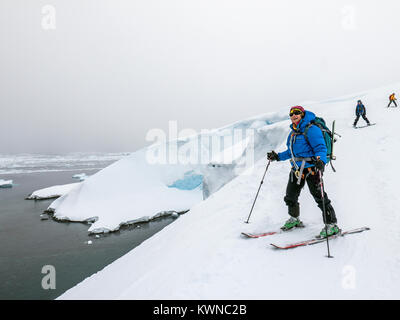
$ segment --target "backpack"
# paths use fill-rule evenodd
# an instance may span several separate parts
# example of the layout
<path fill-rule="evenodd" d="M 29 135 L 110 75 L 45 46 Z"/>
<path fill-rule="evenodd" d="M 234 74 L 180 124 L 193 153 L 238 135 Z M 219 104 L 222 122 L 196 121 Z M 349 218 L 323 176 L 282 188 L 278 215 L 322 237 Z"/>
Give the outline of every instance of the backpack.
<path fill-rule="evenodd" d="M 333 143 L 337 140 L 335 139 L 334 141 L 334 133 L 327 127 L 324 119 L 320 117 L 317 117 L 307 125 L 304 131 L 303 135 L 304 135 L 307 142 L 308 144 L 309 142 L 307 135 L 308 130 L 312 125 L 316 125 L 317 126 L 321 129 L 325 142 L 325 144 L 327 148 L 327 158 L 328 164 L 331 160 L 335 160 L 335 158 L 332 153 L 333 149 Z M 334 129 L 334 125 L 333 123 L 333 127 Z"/>

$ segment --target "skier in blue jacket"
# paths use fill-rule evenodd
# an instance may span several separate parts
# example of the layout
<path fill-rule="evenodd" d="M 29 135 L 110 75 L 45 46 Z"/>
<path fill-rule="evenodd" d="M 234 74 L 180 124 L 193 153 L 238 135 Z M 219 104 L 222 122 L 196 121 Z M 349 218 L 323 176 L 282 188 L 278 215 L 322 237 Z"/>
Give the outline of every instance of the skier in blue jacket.
<path fill-rule="evenodd" d="M 320 179 L 317 170 L 321 171 L 322 175 L 327 159 L 327 150 L 324 138 L 321 130 L 318 126 L 314 125 L 309 126 L 307 133 L 307 139 L 303 134 L 306 128 L 315 118 L 315 114 L 309 111 L 304 110 L 302 106 L 295 106 L 290 109 L 290 118 L 293 123 L 289 126 L 292 130 L 287 139 L 287 150 L 278 154 L 274 151 L 267 153 L 268 159 L 272 161 L 282 161 L 290 159 L 292 167 L 290 173 L 285 195 L 284 200 L 287 206 L 290 217 L 281 229 L 288 230 L 297 227 L 303 227 L 303 224 L 299 218 L 300 213 L 300 209 L 298 200 L 300 193 L 306 182 L 311 194 L 317 203 L 319 208 L 323 211 L 323 201 L 325 205 L 326 218 L 323 214 L 323 219 L 326 226 L 321 231 L 320 236 L 324 237 L 339 233 L 335 212 L 325 191 L 323 200 L 320 187 Z"/>
<path fill-rule="evenodd" d="M 356 125 L 361 115 L 366 122 L 369 127 L 370 123 L 366 116 L 366 109 L 364 105 L 362 104 L 361 100 L 358 100 L 355 113 L 356 114 L 356 118 L 354 122 L 353 127 L 356 128 Z"/>

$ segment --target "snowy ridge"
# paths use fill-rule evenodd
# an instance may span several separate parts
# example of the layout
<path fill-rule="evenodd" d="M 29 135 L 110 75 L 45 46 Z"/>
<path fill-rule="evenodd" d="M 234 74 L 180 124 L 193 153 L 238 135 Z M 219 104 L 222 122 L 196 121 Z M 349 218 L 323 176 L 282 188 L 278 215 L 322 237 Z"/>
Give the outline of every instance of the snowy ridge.
<path fill-rule="evenodd" d="M 240 235 L 241 231 L 254 232 L 268 231 L 278 228 L 287 217 L 287 209 L 283 201 L 289 170 L 289 163 L 272 163 L 253 211 L 250 225 L 245 222 L 265 168 L 266 160 L 262 159 L 257 162 L 254 169 L 235 178 L 205 200 L 193 206 L 189 214 L 183 216 L 118 260 L 63 294 L 59 299 L 400 299 L 400 280 L 398 274 L 400 266 L 400 216 L 397 209 L 399 198 L 396 188 L 397 171 L 400 146 L 397 125 L 400 109 L 386 107 L 388 93 L 400 91 L 400 84 L 370 91 L 362 99 L 367 109 L 367 115 L 370 121 L 377 122 L 376 126 L 358 130 L 352 128 L 356 98 L 340 99 L 336 102 L 316 103 L 310 109 L 329 123 L 336 119 L 337 132 L 343 136 L 335 146 L 337 174 L 327 168 L 324 178 L 327 192 L 337 213 L 339 226 L 344 229 L 368 226 L 370 231 L 331 241 L 331 253 L 335 259 L 326 259 L 326 246 L 322 245 L 300 248 L 293 251 L 276 252 L 269 247 L 270 239 L 243 239 Z M 276 242 L 290 242 L 307 238 L 318 233 L 322 226 L 322 215 L 307 190 L 303 190 L 300 200 L 302 218 L 307 228 L 273 236 Z M 276 140 L 276 150 L 283 150 L 285 140 L 283 136 Z M 282 125 L 289 126 L 284 120 Z"/>

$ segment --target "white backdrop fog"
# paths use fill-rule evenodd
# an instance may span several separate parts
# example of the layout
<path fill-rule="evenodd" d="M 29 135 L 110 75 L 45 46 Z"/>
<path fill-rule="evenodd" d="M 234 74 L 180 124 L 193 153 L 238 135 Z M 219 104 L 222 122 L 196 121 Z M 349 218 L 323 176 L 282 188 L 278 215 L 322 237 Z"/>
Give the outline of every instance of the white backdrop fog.
<path fill-rule="evenodd" d="M 400 44 L 397 38 L 400 27 L 398 15 L 400 4 L 397 0 L 337 0 L 333 1 L 305 0 L 299 1 L 231 0 L 64 0 L 1 0 L 0 5 L 0 153 L 48 153 L 86 151 L 114 152 L 135 150 L 149 144 L 145 139 L 146 133 L 153 128 L 167 129 L 169 120 L 178 120 L 178 129 L 191 128 L 196 130 L 219 127 L 239 120 L 309 100 L 324 99 L 377 87 L 399 81 Z"/>

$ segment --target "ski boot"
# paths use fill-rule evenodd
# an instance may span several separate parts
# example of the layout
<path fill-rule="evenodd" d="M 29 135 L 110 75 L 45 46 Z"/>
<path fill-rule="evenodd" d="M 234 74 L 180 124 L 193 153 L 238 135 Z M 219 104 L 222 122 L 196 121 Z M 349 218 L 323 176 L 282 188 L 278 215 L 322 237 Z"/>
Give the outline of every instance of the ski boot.
<path fill-rule="evenodd" d="M 302 221 L 297 218 L 291 217 L 290 217 L 281 228 L 283 231 L 287 231 L 296 227 L 304 227 L 304 225 Z"/>
<path fill-rule="evenodd" d="M 328 234 L 329 237 L 330 236 L 335 235 L 340 233 L 341 231 L 336 224 L 327 224 L 321 231 L 318 237 L 321 238 L 326 238 Z"/>

